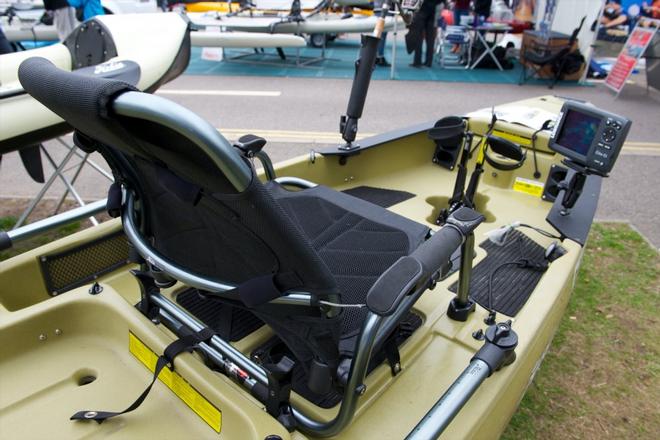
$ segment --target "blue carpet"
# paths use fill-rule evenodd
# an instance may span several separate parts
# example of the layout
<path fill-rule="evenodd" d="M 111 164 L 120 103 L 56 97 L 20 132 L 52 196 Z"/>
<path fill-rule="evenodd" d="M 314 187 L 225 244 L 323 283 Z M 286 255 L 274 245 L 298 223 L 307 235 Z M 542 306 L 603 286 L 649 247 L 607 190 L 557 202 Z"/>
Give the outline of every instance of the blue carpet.
<path fill-rule="evenodd" d="M 226 58 L 248 54 L 240 59 L 218 62 L 201 59 L 201 48 L 193 48 L 190 63 L 185 74 L 200 75 L 241 76 L 313 77 L 322 78 L 352 78 L 354 74 L 354 64 L 359 52 L 359 41 L 355 40 L 337 40 L 328 44 L 325 53 L 326 59 L 304 67 L 296 66 L 296 49 L 284 49 L 288 59 L 281 60 L 274 49 L 265 49 L 265 54 L 256 54 L 251 50 L 226 49 L 224 53 Z M 413 56 L 406 53 L 403 41 L 400 37 L 397 45 L 395 79 L 408 80 L 505 84 L 517 84 L 520 76 L 520 66 L 516 63 L 513 69 L 502 71 L 495 69 L 477 69 L 473 70 L 457 69 L 442 69 L 438 64 L 431 68 L 414 68 L 409 66 Z M 320 57 L 322 49 L 306 47 L 299 50 L 302 62 L 307 57 Z M 390 68 L 376 67 L 372 78 L 379 80 L 390 79 Z M 387 45 L 386 58 L 391 61 L 391 46 Z M 528 83 L 545 83 L 533 80 Z"/>

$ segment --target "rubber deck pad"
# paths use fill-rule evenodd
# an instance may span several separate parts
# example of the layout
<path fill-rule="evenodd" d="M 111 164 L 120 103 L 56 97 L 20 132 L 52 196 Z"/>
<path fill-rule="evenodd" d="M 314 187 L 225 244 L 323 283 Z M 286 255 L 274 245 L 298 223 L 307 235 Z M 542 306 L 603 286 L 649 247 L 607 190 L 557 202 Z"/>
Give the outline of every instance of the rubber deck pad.
<path fill-rule="evenodd" d="M 513 230 L 504 246 L 498 246 L 488 240 L 479 245 L 487 252 L 487 257 L 473 268 L 470 286 L 470 297 L 484 307 L 488 307 L 488 288 L 489 278 L 493 270 L 498 269 L 493 278 L 492 293 L 494 310 L 507 316 L 514 317 L 524 305 L 534 290 L 543 273 L 527 268 L 521 268 L 514 265 L 509 265 L 496 269 L 503 263 L 516 261 L 522 258 L 535 262 L 544 261 L 544 248 L 536 243 L 521 232 Z M 456 293 L 458 281 L 450 286 L 449 290 Z"/>
<path fill-rule="evenodd" d="M 216 300 L 205 298 L 199 294 L 198 290 L 194 288 L 190 288 L 177 295 L 176 301 L 193 315 L 213 330 L 224 339 L 232 342 L 240 340 L 262 326 L 263 322 L 249 311 L 236 307 L 231 306 Z"/>
<path fill-rule="evenodd" d="M 344 190 L 343 192 L 354 197 L 359 198 L 384 208 L 387 208 L 416 196 L 414 194 L 404 191 L 393 190 L 366 186 L 360 186 Z"/>

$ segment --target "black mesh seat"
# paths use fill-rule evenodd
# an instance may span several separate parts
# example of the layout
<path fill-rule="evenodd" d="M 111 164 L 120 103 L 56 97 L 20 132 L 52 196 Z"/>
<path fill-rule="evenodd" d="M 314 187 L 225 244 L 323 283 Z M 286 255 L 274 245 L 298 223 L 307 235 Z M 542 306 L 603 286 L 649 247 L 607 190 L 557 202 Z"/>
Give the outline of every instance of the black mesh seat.
<path fill-rule="evenodd" d="M 335 421 L 319 424 L 296 414 L 296 421 L 314 432 L 332 436 L 351 419 L 346 414 L 355 410 L 356 390 L 364 379 L 370 359 L 378 359 L 379 348 L 383 347 L 419 297 L 434 281 L 437 273 L 482 217 L 467 208 L 455 224 L 449 218 L 448 224 L 428 239 L 430 229 L 378 206 L 322 186 L 304 185 L 305 189 L 287 190 L 285 181 L 261 183 L 244 151 L 234 147 L 212 126 L 183 107 L 159 97 L 141 93 L 122 81 L 88 77 L 56 69 L 47 59 L 30 58 L 19 67 L 19 78 L 27 92 L 75 128 L 74 140 L 83 150 L 100 152 L 112 168 L 115 181 L 110 212 L 120 212 L 125 231 L 137 251 L 145 258 L 141 268 L 162 285 L 168 278 L 181 281 L 225 305 L 246 310 L 271 327 L 275 334 L 285 343 L 300 372 L 309 377 L 307 384 L 314 393 L 343 392 L 342 406 Z M 272 415 L 294 417 L 281 402 L 289 397 L 278 385 L 285 364 L 262 368 L 228 345 L 218 344 L 222 356 L 243 367 L 243 373 L 268 389 L 250 388 Z M 157 293 L 143 287 L 140 309 L 146 314 L 144 302 L 182 314 Z M 196 309 L 198 305 L 188 303 L 186 309 Z"/>
<path fill-rule="evenodd" d="M 401 257 L 409 254 L 421 244 L 428 235 L 428 228 L 373 204 L 320 185 L 303 191 L 288 191 L 275 182 L 269 182 L 267 186 L 284 209 L 304 233 L 333 276 L 342 294 L 342 301 L 349 304 L 364 303 L 367 293 L 378 277 Z M 341 334 L 343 338 L 354 336 L 364 320 L 367 309 L 347 309 L 343 314 Z"/>

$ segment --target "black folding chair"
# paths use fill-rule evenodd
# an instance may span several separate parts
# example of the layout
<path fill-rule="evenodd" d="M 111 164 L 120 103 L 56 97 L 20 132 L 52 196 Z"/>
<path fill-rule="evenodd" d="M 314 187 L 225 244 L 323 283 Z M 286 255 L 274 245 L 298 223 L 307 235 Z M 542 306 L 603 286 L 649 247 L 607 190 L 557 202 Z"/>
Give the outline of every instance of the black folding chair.
<path fill-rule="evenodd" d="M 536 43 L 526 48 L 523 55 L 525 62 L 522 67 L 521 75 L 519 81 L 520 86 L 530 79 L 538 76 L 543 69 L 550 65 L 553 75 L 549 87 L 551 90 L 563 76 L 567 63 L 572 55 L 577 50 L 576 46 L 577 38 L 586 18 L 586 16 L 581 19 L 579 26 L 572 33 L 566 45 L 560 46 L 554 46 L 547 44 L 542 44 Z M 531 75 L 528 75 L 528 69 L 532 71 Z"/>
<path fill-rule="evenodd" d="M 249 160 L 266 142 L 253 136 L 234 147 L 211 125 L 187 109 L 163 98 L 140 92 L 127 83 L 62 71 L 43 58 L 30 58 L 20 66 L 19 79 L 27 92 L 74 127 L 76 142 L 83 148 L 100 152 L 112 168 L 116 182 L 109 196 L 109 212 L 121 217 L 126 236 L 143 259 L 143 273 L 150 271 L 156 282 L 143 287 L 140 309 L 146 313 L 154 306 L 196 331 L 196 320 L 157 289 L 176 280 L 198 289 L 204 297 L 220 304 L 245 311 L 269 325 L 289 350 L 287 362 L 258 363 L 227 344 L 226 335 L 216 334 L 209 344 L 221 358 L 238 366 L 248 378 L 240 377 L 273 416 L 285 421 L 287 410 L 296 427 L 316 435 L 335 435 L 352 419 L 370 364 L 421 295 L 437 279 L 438 273 L 468 234 L 484 219 L 467 207 L 454 213 L 443 228 L 431 235 L 427 227 L 365 201 L 297 178 L 280 178 L 261 183 Z M 290 406 L 282 381 L 295 362 L 312 396 L 335 391 L 341 396 L 341 406 L 335 419 L 324 423 Z"/>

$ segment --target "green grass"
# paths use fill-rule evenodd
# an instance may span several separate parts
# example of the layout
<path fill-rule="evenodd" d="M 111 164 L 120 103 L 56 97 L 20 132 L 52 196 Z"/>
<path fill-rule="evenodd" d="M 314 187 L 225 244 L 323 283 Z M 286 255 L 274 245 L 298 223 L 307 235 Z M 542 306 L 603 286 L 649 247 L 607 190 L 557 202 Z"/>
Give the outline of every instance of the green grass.
<path fill-rule="evenodd" d="M 660 437 L 660 312 L 660 255 L 646 243 L 642 237 L 625 224 L 595 224 L 587 246 L 575 290 L 557 334 L 541 368 L 504 434 L 502 439 L 590 439 L 611 438 L 632 439 Z"/>
<path fill-rule="evenodd" d="M 2 261 L 27 251 L 46 244 L 58 239 L 66 236 L 78 231 L 82 228 L 82 223 L 77 221 L 61 227 L 55 230 L 15 244 L 11 249 L 4 251 L 0 251 L 0 261 Z M 0 230 L 8 231 L 14 226 L 17 220 L 15 216 L 6 216 L 4 217 L 0 217 Z"/>

